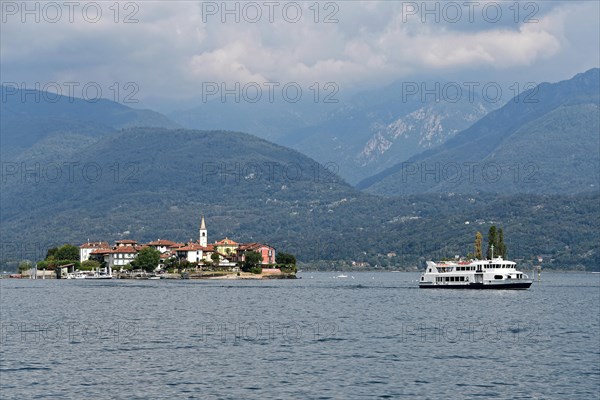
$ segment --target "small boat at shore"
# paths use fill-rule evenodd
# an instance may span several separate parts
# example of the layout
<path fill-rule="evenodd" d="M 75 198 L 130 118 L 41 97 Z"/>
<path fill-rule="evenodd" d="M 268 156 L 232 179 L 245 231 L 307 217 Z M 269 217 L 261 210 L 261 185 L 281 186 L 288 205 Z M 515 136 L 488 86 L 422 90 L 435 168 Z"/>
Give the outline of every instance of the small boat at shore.
<path fill-rule="evenodd" d="M 489 260 L 474 260 L 466 262 L 439 262 L 427 261 L 427 265 L 419 280 L 419 288 L 464 289 L 528 289 L 533 282 L 527 275 L 516 269 L 516 263 L 512 261 L 504 260 L 500 257 Z"/>
<path fill-rule="evenodd" d="M 77 271 L 73 273 L 69 273 L 66 275 L 66 279 L 112 279 L 113 277 L 111 273 L 101 272 L 88 273 L 81 271 Z"/>

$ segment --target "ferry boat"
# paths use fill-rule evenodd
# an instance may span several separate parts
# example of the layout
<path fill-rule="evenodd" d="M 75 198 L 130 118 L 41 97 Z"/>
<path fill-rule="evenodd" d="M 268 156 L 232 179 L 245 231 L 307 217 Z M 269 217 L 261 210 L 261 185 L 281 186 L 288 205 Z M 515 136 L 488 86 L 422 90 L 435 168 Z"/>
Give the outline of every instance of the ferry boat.
<path fill-rule="evenodd" d="M 524 273 L 516 269 L 516 263 L 512 261 L 504 260 L 500 257 L 489 260 L 474 260 L 466 262 L 462 261 L 452 262 L 439 262 L 427 261 L 427 265 L 419 280 L 419 288 L 425 288 L 471 289 L 528 289 L 531 285 L 533 281 Z"/>

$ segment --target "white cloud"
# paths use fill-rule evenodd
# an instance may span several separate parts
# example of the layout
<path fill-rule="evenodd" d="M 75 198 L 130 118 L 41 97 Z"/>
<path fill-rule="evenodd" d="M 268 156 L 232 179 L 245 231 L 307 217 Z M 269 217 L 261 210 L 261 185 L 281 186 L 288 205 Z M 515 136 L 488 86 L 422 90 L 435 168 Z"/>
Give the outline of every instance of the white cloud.
<path fill-rule="evenodd" d="M 266 20 L 266 13 L 260 23 L 234 22 L 222 23 L 218 14 L 204 22 L 200 2 L 142 2 L 135 17 L 141 22 L 134 24 L 113 23 L 110 12 L 99 23 L 91 24 L 79 18 L 73 23 L 23 23 L 13 18 L 2 24 L 1 51 L 3 81 L 52 81 L 59 80 L 100 81 L 109 87 L 112 81 L 139 83 L 141 97 L 183 98 L 197 94 L 198 87 L 205 81 L 248 82 L 272 81 L 310 83 L 333 81 L 344 87 L 383 83 L 417 73 L 443 75 L 445 70 L 477 69 L 514 72 L 514 68 L 539 68 L 548 71 L 550 61 L 556 73 L 569 68 L 577 70 L 598 60 L 598 2 L 544 4 L 536 15 L 539 23 L 515 24 L 509 13 L 497 24 L 479 18 L 472 23 L 464 20 L 459 23 L 422 23 L 418 17 L 403 15 L 407 2 L 338 2 L 339 10 L 332 16 L 340 22 L 325 24 L 322 19 L 336 9 L 319 9 L 319 23 L 314 22 L 315 13 L 309 9 L 313 2 L 303 3 L 303 19 L 297 23 L 289 23 L 276 11 L 273 24 Z M 121 10 L 121 19 L 127 13 Z"/>

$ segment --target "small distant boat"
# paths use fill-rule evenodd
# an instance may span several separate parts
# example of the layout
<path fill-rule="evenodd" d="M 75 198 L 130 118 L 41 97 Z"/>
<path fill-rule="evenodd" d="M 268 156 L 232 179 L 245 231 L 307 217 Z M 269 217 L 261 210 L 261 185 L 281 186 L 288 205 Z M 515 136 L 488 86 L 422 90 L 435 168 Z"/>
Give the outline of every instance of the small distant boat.
<path fill-rule="evenodd" d="M 344 274 L 341 274 L 336 277 L 338 278 L 348 278 L 348 276 Z"/>
<path fill-rule="evenodd" d="M 86 279 L 111 279 L 113 278 L 112 275 L 104 274 L 100 274 L 96 273 L 96 274 L 89 276 L 86 277 Z"/>
<path fill-rule="evenodd" d="M 159 276 L 151 276 L 147 279 L 152 280 L 159 280 L 162 278 Z"/>

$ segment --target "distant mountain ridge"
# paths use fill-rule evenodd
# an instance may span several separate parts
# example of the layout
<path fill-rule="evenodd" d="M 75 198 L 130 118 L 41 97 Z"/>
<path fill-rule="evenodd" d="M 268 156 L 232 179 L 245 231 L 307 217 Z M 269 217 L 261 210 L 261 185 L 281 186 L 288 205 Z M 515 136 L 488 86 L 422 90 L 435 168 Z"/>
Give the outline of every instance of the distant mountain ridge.
<path fill-rule="evenodd" d="M 421 153 L 380 173 L 361 181 L 356 188 L 379 194 L 392 195 L 429 192 L 448 192 L 471 193 L 481 191 L 509 193 L 571 193 L 598 189 L 600 158 L 598 150 L 600 145 L 599 121 L 600 89 L 600 69 L 596 68 L 577 75 L 571 79 L 553 84 L 544 83 L 517 96 L 501 108 L 490 113 L 467 129 L 459 133 L 441 145 Z"/>
<path fill-rule="evenodd" d="M 31 89 L 25 91 L 11 87 L 0 86 L 0 112 L 1 118 L 0 125 L 3 155 L 13 157 L 19 152 L 27 149 L 39 142 L 54 136 L 60 136 L 64 134 L 75 135 L 82 137 L 98 137 L 105 134 L 113 133 L 122 128 L 139 126 L 173 128 L 179 127 L 179 125 L 160 113 L 150 110 L 138 110 L 116 102 L 105 99 L 100 99 L 92 101 L 78 98 L 52 94 Z"/>
<path fill-rule="evenodd" d="M 307 96 L 297 103 L 277 102 L 271 103 L 265 99 L 253 104 L 228 98 L 223 101 L 216 99 L 190 109 L 168 114 L 175 120 L 188 128 L 205 130 L 222 129 L 246 132 L 300 151 L 321 163 L 334 166 L 338 174 L 348 182 L 354 183 L 433 146 L 438 145 L 479 119 L 497 106 L 483 100 L 478 94 L 463 90 L 457 101 L 436 101 L 436 96 L 407 95 L 405 86 L 414 82 L 396 82 L 383 88 L 364 92 L 349 97 L 334 96 L 335 103 L 324 103 L 322 98 L 315 100 Z M 436 88 L 438 98 L 445 82 L 423 82 L 423 87 Z"/>
<path fill-rule="evenodd" d="M 278 142 L 296 149 L 323 163 L 329 162 L 338 166 L 339 174 L 353 184 L 363 179 L 425 150 L 443 143 L 461 130 L 466 128 L 495 108 L 495 105 L 485 101 L 476 93 L 463 92 L 455 101 L 439 101 L 445 82 L 426 82 L 419 86 L 427 88 L 436 88 L 434 95 L 424 96 L 420 93 L 407 96 L 407 82 L 397 82 L 382 89 L 361 93 L 342 104 L 338 110 L 329 114 L 321 123 L 296 130 L 288 134 Z"/>

